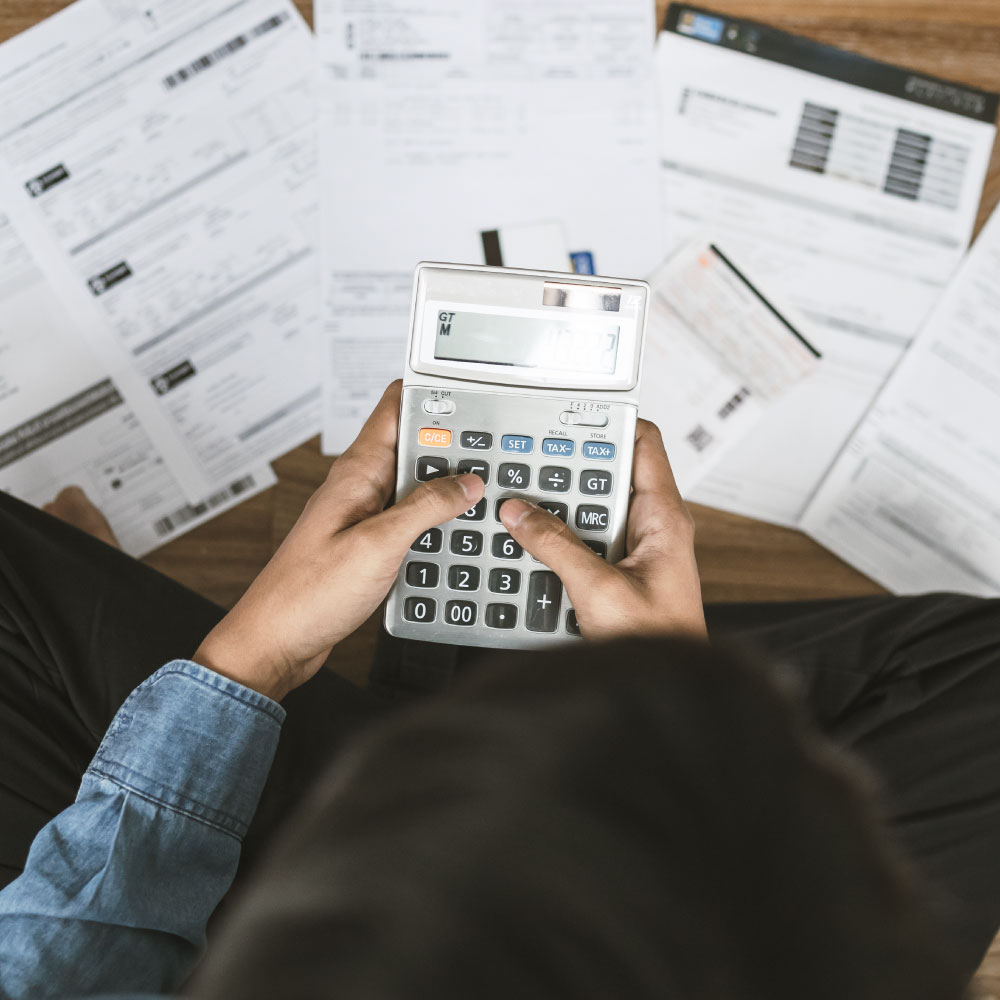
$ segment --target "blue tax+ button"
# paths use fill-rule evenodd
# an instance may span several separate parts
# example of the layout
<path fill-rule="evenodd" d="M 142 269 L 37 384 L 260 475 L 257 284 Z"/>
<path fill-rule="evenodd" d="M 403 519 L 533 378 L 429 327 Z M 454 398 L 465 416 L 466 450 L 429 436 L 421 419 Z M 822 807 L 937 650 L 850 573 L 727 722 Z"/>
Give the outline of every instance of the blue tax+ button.
<path fill-rule="evenodd" d="M 503 435 L 501 439 L 501 447 L 503 451 L 525 454 L 532 452 L 533 448 L 533 438 L 528 436 L 510 435 Z"/>
<path fill-rule="evenodd" d="M 611 443 L 600 441 L 588 441 L 583 444 L 582 449 L 582 454 L 584 458 L 594 460 L 610 461 L 614 459 L 616 451 L 616 446 Z"/>
<path fill-rule="evenodd" d="M 573 441 L 556 438 L 545 438 L 542 442 L 542 454 L 546 456 L 561 457 L 569 457 L 573 455 L 575 450 L 575 444 Z"/>

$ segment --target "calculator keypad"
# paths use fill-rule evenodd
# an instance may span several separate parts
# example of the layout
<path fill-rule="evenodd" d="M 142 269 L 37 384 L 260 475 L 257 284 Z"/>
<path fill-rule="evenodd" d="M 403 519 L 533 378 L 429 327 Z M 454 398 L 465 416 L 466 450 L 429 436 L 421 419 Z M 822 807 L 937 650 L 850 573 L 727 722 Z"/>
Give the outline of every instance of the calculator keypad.
<path fill-rule="evenodd" d="M 632 405 L 617 405 L 590 421 L 561 421 L 566 402 L 518 397 L 515 403 L 472 390 L 453 390 L 449 395 L 455 405 L 430 432 L 426 402 L 436 398 L 428 388 L 412 387 L 404 390 L 404 413 L 410 413 L 409 422 L 402 421 L 397 496 L 405 496 L 421 482 L 449 474 L 478 474 L 487 488 L 482 500 L 446 525 L 426 531 L 414 541 L 389 602 L 387 625 L 406 623 L 398 634 L 469 645 L 528 647 L 569 640 L 580 635 L 578 621 L 556 574 L 528 555 L 503 527 L 499 512 L 507 499 L 524 498 L 562 519 L 600 558 L 622 558 L 635 413 Z M 506 425 L 498 417 L 506 411 L 515 418 Z M 415 402 L 407 408 L 407 392 L 416 394 Z"/>

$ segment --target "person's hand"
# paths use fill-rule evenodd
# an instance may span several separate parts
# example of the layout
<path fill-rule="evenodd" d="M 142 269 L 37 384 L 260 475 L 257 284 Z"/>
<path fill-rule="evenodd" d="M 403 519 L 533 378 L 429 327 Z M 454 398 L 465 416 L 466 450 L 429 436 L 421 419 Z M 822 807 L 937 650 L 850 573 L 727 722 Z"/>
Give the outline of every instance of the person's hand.
<path fill-rule="evenodd" d="M 355 442 L 333 464 L 325 482 L 310 499 L 290 534 L 238 603 L 202 643 L 194 657 L 195 661 L 277 700 L 315 674 L 334 645 L 365 621 L 388 593 L 411 543 L 423 532 L 454 517 L 476 504 L 484 493 L 484 483 L 474 474 L 429 480 L 392 508 L 384 509 L 394 490 L 396 461 L 396 435 L 402 383 L 390 385 Z"/>
<path fill-rule="evenodd" d="M 510 535 L 527 551 L 558 574 L 574 607 L 582 635 L 589 640 L 657 633 L 680 632 L 705 637 L 706 631 L 699 577 L 694 551 L 694 523 L 677 489 L 657 426 L 642 419 L 638 421 L 632 480 L 633 489 L 627 525 L 627 556 L 615 565 L 608 564 L 585 545 L 561 519 L 522 499 L 510 499 L 501 506 L 500 516 Z"/>

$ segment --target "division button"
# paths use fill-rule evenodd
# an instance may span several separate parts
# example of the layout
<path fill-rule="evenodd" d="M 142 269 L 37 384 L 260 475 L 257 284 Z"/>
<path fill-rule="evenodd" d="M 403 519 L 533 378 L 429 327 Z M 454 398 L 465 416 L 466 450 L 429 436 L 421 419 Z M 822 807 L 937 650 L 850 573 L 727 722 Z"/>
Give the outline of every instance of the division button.
<path fill-rule="evenodd" d="M 520 591 L 521 581 L 521 575 L 518 570 L 503 567 L 491 569 L 488 580 L 488 587 L 491 592 L 505 594 L 515 594 Z"/>
<path fill-rule="evenodd" d="M 487 462 L 476 459 L 466 459 L 459 462 L 457 468 L 457 474 L 459 475 L 472 473 L 479 476 L 482 480 L 484 484 L 488 484 L 490 477 L 490 466 Z"/>
<path fill-rule="evenodd" d="M 538 501 L 537 506 L 559 518 L 562 522 L 567 523 L 568 519 L 568 507 L 565 503 L 549 501 Z"/>
<path fill-rule="evenodd" d="M 418 623 L 428 623 L 434 620 L 436 613 L 436 603 L 433 599 L 422 597 L 409 597 L 404 601 L 403 616 L 406 621 Z"/>
<path fill-rule="evenodd" d="M 606 531 L 609 527 L 609 512 L 607 508 L 602 506 L 585 504 L 578 507 L 576 513 L 576 527 L 581 530 Z"/>
<path fill-rule="evenodd" d="M 579 489 L 582 494 L 590 496 L 610 496 L 612 485 L 612 473 L 602 470 L 583 470 L 580 475 Z"/>
<path fill-rule="evenodd" d="M 558 626 L 562 587 L 557 575 L 550 571 L 535 571 L 530 574 L 526 605 L 526 628 L 531 631 L 540 632 L 555 632 Z"/>
<path fill-rule="evenodd" d="M 450 471 L 449 461 L 446 457 L 438 456 L 419 456 L 415 464 L 415 478 L 422 482 L 448 476 Z"/>
<path fill-rule="evenodd" d="M 460 437 L 460 443 L 462 448 L 470 449 L 485 450 L 492 448 L 493 440 L 493 434 L 483 431 L 462 431 Z"/>
<path fill-rule="evenodd" d="M 474 506 L 456 517 L 456 520 L 467 521 L 479 521 L 485 519 L 486 507 L 486 498 L 484 497 Z"/>
<path fill-rule="evenodd" d="M 425 588 L 432 588 L 438 586 L 439 576 L 439 567 L 436 563 L 413 562 L 406 565 L 405 577 L 406 583 L 411 586 Z"/>
<path fill-rule="evenodd" d="M 573 456 L 575 449 L 575 443 L 570 440 L 558 438 L 545 438 L 542 442 L 542 454 L 551 457 L 560 457 L 567 458 Z"/>
<path fill-rule="evenodd" d="M 575 610 L 571 609 L 567 611 L 566 622 L 566 631 L 571 634 L 579 636 L 581 633 L 577 619 Z"/>
<path fill-rule="evenodd" d="M 429 553 L 436 553 L 441 551 L 442 543 L 442 531 L 438 528 L 431 528 L 421 534 L 410 547 L 413 551 Z"/>
<path fill-rule="evenodd" d="M 586 459 L 593 460 L 610 461 L 614 459 L 616 451 L 616 446 L 612 443 L 601 441 L 588 441 L 583 443 L 582 448 L 582 456 Z"/>
<path fill-rule="evenodd" d="M 447 624 L 463 626 L 470 626 L 475 624 L 477 615 L 477 606 L 475 602 L 463 600 L 454 600 L 447 602 L 444 615 L 444 620 Z"/>
<path fill-rule="evenodd" d="M 493 535 L 491 549 L 493 557 L 503 559 L 518 559 L 522 557 L 523 553 L 523 548 L 508 533 L 498 533 Z"/>
<path fill-rule="evenodd" d="M 568 492 L 571 485 L 571 474 L 568 468 L 556 466 L 543 466 L 539 472 L 539 488 L 544 491 L 551 492 Z"/>
<path fill-rule="evenodd" d="M 424 401 L 423 406 L 423 410 L 428 413 L 435 414 L 452 414 L 455 410 L 455 405 L 453 401 L 444 399 L 429 399 Z"/>
<path fill-rule="evenodd" d="M 470 530 L 452 531 L 450 546 L 453 553 L 465 556 L 476 556 L 482 553 L 483 545 L 483 536 L 481 532 Z"/>
<path fill-rule="evenodd" d="M 498 485 L 503 488 L 527 489 L 530 485 L 531 475 L 529 465 L 517 463 L 504 463 L 499 466 L 498 473 Z"/>
<path fill-rule="evenodd" d="M 533 449 L 533 438 L 529 436 L 515 435 L 503 435 L 501 439 L 501 447 L 504 452 L 513 452 L 525 454 L 531 453 Z"/>
<path fill-rule="evenodd" d="M 485 615 L 485 622 L 488 627 L 500 629 L 511 629 L 516 627 L 518 608 L 512 604 L 487 604 Z"/>
<path fill-rule="evenodd" d="M 421 446 L 434 447 L 447 447 L 451 445 L 452 439 L 452 431 L 440 428 L 429 428 L 425 427 L 418 430 L 418 442 Z"/>
<path fill-rule="evenodd" d="M 469 591 L 475 591 L 479 589 L 481 578 L 479 567 L 474 566 L 451 566 L 448 572 L 448 587 L 454 590 Z"/>

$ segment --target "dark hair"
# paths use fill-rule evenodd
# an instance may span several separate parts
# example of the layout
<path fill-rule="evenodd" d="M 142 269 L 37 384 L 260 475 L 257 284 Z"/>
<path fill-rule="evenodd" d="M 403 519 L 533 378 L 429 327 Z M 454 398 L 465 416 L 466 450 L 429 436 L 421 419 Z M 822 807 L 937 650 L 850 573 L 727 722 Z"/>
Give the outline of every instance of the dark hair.
<path fill-rule="evenodd" d="M 223 930 L 193 985 L 198 997 L 334 997 L 338 1000 L 470 1000 L 555 997 L 801 1000 L 951 1000 L 962 995 L 963 979 L 942 946 L 915 885 L 894 852 L 864 777 L 812 730 L 764 670 L 704 644 L 663 638 L 502 657 L 448 695 L 406 710 L 373 728 L 319 783 Z"/>

